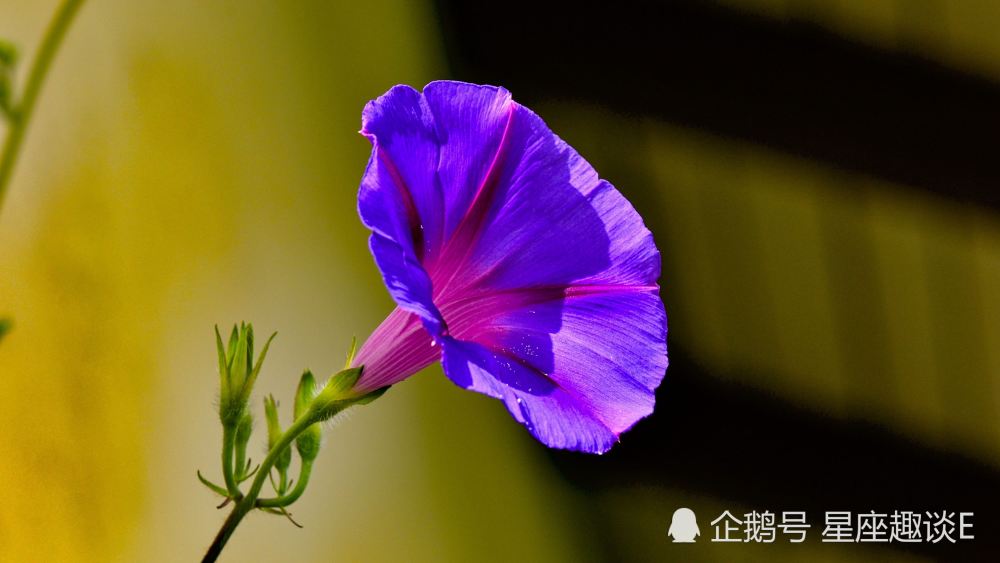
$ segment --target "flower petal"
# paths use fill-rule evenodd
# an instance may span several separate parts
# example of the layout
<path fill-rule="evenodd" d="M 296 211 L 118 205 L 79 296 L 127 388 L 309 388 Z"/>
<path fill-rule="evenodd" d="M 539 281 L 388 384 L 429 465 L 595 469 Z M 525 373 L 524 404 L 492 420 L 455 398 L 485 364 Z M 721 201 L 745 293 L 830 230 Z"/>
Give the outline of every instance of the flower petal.
<path fill-rule="evenodd" d="M 359 214 L 364 224 L 378 235 L 394 241 L 409 254 L 421 258 L 428 248 L 439 245 L 443 235 L 441 213 L 442 190 L 436 175 L 439 146 L 433 118 L 421 94 L 409 86 L 396 86 L 379 98 L 368 103 L 363 113 L 361 133 L 373 143 L 373 149 L 359 191 Z"/>
<path fill-rule="evenodd" d="M 416 314 L 422 319 L 427 330 L 435 337 L 443 332 L 443 322 L 441 314 L 431 298 L 431 283 L 425 271 L 412 255 L 407 253 L 404 247 L 396 242 L 373 232 L 369 241 L 370 249 L 381 272 L 387 288 L 400 308 Z"/>
<path fill-rule="evenodd" d="M 651 235 L 630 203 L 530 110 L 512 101 L 506 89 L 452 82 L 429 83 L 422 94 L 408 88 L 395 88 L 366 107 L 363 132 L 373 141 L 373 154 L 359 194 L 359 211 L 372 232 L 371 248 L 391 293 L 401 308 L 419 315 L 435 340 L 441 343 L 445 374 L 460 386 L 503 400 L 510 412 L 540 440 L 553 447 L 603 453 L 615 443 L 619 435 L 653 410 L 654 392 L 666 370 L 666 317 L 658 294 L 659 256 Z"/>
<path fill-rule="evenodd" d="M 533 296 L 521 295 L 521 306 L 512 305 L 514 299 L 506 296 L 501 310 L 484 301 L 475 325 L 465 327 L 459 338 L 445 339 L 443 361 L 446 374 L 459 386 L 503 399 L 512 414 L 527 425 L 532 434 L 549 446 L 590 451 L 603 451 L 617 440 L 617 436 L 653 411 L 654 393 L 667 367 L 665 312 L 656 291 L 624 288 L 594 290 L 581 287 L 567 289 L 561 298 L 546 298 L 536 291 Z"/>
<path fill-rule="evenodd" d="M 617 436 L 589 411 L 589 406 L 559 387 L 530 367 L 502 354 L 496 353 L 477 343 L 445 339 L 442 365 L 450 378 L 461 386 L 502 400 L 513 417 L 526 426 L 530 433 L 549 447 L 599 453 L 607 451 L 617 440 Z"/>
<path fill-rule="evenodd" d="M 430 83 L 422 94 L 407 86 L 397 86 L 367 105 L 363 113 L 362 132 L 374 145 L 359 191 L 359 213 L 364 224 L 373 231 L 371 247 L 391 293 L 401 307 L 421 315 L 432 334 L 438 334 L 442 328 L 429 292 L 428 270 L 419 266 L 433 263 L 456 229 L 469 215 L 470 207 L 484 189 L 494 167 L 513 105 L 508 92 L 500 88 L 442 81 Z M 464 250 L 451 245 L 453 251 L 465 255 Z"/>
<path fill-rule="evenodd" d="M 659 255 L 650 233 L 633 207 L 611 184 L 600 179 L 591 165 L 549 129 L 542 119 L 523 106 L 517 106 L 508 134 L 505 163 L 499 177 L 487 223 L 481 227 L 472 253 L 462 265 L 465 282 L 496 288 L 510 288 L 577 283 L 612 285 L 654 285 L 659 277 Z"/>
<path fill-rule="evenodd" d="M 438 144 L 433 121 L 421 94 L 408 86 L 396 86 L 381 97 L 369 103 L 364 110 L 361 131 L 374 145 L 359 191 L 358 207 L 362 222 L 372 231 L 369 246 L 391 295 L 402 308 L 420 316 L 434 335 L 441 331 L 441 318 L 431 298 L 430 280 L 420 262 L 431 247 L 440 243 L 442 223 L 439 219 L 441 191 L 436 174 Z"/>
<path fill-rule="evenodd" d="M 503 88 L 450 81 L 434 81 L 424 88 L 423 94 L 434 119 L 440 148 L 439 161 L 437 169 L 441 184 L 446 187 L 443 196 L 443 209 L 446 239 L 451 237 L 462 221 L 466 218 L 475 199 L 487 188 L 492 175 L 496 173 L 507 127 L 516 104 L 512 100 L 509 92 Z"/>
<path fill-rule="evenodd" d="M 606 452 L 617 440 L 617 436 L 591 414 L 588 407 L 529 367 L 476 343 L 445 339 L 442 364 L 450 378 L 462 387 L 501 399 L 514 418 L 523 424 L 538 440 L 551 447 L 597 453 Z"/>

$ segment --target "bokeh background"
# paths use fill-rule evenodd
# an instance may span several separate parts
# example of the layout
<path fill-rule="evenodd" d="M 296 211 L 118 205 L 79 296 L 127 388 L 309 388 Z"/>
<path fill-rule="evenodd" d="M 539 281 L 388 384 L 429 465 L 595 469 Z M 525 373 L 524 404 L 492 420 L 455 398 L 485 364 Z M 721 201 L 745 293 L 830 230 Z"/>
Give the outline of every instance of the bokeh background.
<path fill-rule="evenodd" d="M 309 492 L 293 509 L 304 530 L 262 513 L 246 520 L 223 556 L 226 561 L 994 561 L 1000 549 L 1000 310 L 1000 4 L 987 0 L 728 0 L 717 2 L 506 2 L 503 6 L 454 0 L 337 2 L 90 0 L 77 18 L 49 76 L 0 220 L 0 313 L 15 323 L 0 345 L 0 561 L 189 561 L 198 559 L 225 515 L 197 481 L 194 469 L 219 477 L 213 325 L 251 320 L 260 332 L 279 331 L 258 389 L 289 400 L 302 368 L 332 374 L 354 334 L 364 337 L 393 307 L 366 249 L 367 234 L 355 216 L 355 193 L 370 147 L 357 132 L 362 105 L 394 84 L 453 78 L 508 86 L 635 203 L 655 235 L 664 257 L 663 295 L 670 318 L 671 365 L 655 413 L 602 458 L 545 451 L 491 399 L 458 390 L 433 366 L 329 431 Z M 831 545 L 818 542 L 823 510 L 974 510 L 976 540 L 953 545 Z M 709 521 L 726 510 L 808 510 L 813 528 L 805 545 L 711 545 Z M 57 4 L 53 1 L 0 0 L 0 36 L 15 41 L 29 58 Z M 704 535 L 696 545 L 672 545 L 666 533 L 674 509 L 694 508 Z"/>

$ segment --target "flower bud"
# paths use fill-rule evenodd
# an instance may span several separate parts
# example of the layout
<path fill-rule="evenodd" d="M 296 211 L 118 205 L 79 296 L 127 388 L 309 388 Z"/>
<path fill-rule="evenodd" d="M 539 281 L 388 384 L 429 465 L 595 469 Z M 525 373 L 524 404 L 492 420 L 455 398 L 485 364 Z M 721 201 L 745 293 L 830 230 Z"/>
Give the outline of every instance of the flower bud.
<path fill-rule="evenodd" d="M 274 448 L 282 434 L 277 408 L 278 406 L 277 402 L 271 394 L 264 398 L 265 416 L 268 433 L 268 449 L 270 450 Z"/>
<path fill-rule="evenodd" d="M 311 407 L 316 394 L 316 382 L 312 373 L 307 369 L 302 376 L 296 393 L 294 411 L 296 421 L 304 417 L 314 418 Z M 318 423 L 320 419 L 316 419 L 317 423 L 310 426 L 297 437 L 296 446 L 301 459 L 305 462 L 313 461 L 318 455 L 322 434 L 322 428 Z"/>
<path fill-rule="evenodd" d="M 271 394 L 264 399 L 265 411 L 265 417 L 267 422 L 268 436 L 268 451 L 273 450 L 282 436 L 282 431 L 279 420 L 277 407 L 277 403 Z M 276 459 L 273 467 L 279 473 L 279 494 L 283 493 L 284 486 L 287 481 L 287 471 L 291 462 L 291 448 L 285 448 Z"/>
<path fill-rule="evenodd" d="M 248 354 L 252 354 L 253 338 L 253 332 L 252 327 L 241 323 L 233 355 L 229 360 L 231 386 L 239 392 L 241 392 L 245 384 L 247 377 L 247 369 L 252 360 L 247 358 Z"/>
<path fill-rule="evenodd" d="M 253 423 L 253 417 L 248 409 L 241 418 L 236 430 L 235 438 L 237 447 L 243 446 L 244 449 L 249 440 L 252 433 Z"/>
<path fill-rule="evenodd" d="M 220 418 L 225 426 L 235 428 L 241 421 L 254 384 L 259 374 L 270 344 L 277 333 L 272 334 L 265 344 L 255 365 L 253 362 L 253 353 L 254 337 L 252 325 L 241 323 L 237 329 L 235 325 L 230 336 L 228 346 L 224 347 L 220 333 L 216 326 L 216 338 L 220 377 Z"/>

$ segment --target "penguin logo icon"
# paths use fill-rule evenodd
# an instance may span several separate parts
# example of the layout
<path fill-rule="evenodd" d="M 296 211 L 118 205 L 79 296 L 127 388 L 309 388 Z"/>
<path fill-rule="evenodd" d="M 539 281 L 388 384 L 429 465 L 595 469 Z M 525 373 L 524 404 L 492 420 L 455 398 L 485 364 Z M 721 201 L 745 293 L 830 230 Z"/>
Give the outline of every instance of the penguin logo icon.
<path fill-rule="evenodd" d="M 685 508 L 679 508 L 674 512 L 668 532 L 668 536 L 673 538 L 673 543 L 694 543 L 696 536 L 700 535 L 700 530 L 698 526 L 695 513 L 691 509 Z"/>

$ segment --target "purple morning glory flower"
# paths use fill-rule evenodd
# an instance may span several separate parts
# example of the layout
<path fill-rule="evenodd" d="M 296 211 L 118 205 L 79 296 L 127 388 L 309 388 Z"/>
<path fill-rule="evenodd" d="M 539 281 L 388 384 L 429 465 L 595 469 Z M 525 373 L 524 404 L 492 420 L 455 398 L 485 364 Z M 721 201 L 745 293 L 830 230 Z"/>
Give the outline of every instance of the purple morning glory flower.
<path fill-rule="evenodd" d="M 353 364 L 366 366 L 357 388 L 363 392 L 394 384 L 438 360 L 454 384 L 502 400 L 512 415 L 540 441 L 551 447 L 598 453 L 608 451 L 622 433 L 653 411 L 654 393 L 667 367 L 666 318 L 657 283 L 661 263 L 653 238 L 630 203 L 532 111 L 514 101 L 506 89 L 440 80 L 419 92 L 408 86 L 396 86 L 364 108 L 361 131 L 374 145 L 359 191 L 359 215 L 371 232 L 370 249 L 397 307 L 361 347 Z"/>

